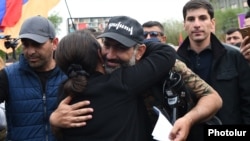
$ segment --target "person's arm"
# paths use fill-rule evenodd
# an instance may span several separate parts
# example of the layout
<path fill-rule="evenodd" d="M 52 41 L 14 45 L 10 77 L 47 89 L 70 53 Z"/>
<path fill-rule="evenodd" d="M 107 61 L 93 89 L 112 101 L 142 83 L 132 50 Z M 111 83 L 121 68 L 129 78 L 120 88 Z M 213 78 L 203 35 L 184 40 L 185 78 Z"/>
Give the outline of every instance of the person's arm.
<path fill-rule="evenodd" d="M 238 71 L 237 69 L 238 75 L 239 73 L 237 80 L 238 78 L 239 83 L 238 86 L 237 90 L 238 89 L 239 101 L 240 104 L 239 105 L 240 113 L 242 121 L 242 124 L 250 124 L 250 93 L 249 95 L 250 89 L 249 85 L 250 83 L 250 63 L 244 60 L 245 59 L 241 56 L 238 56 L 237 62 L 235 62 L 237 65 Z"/>
<path fill-rule="evenodd" d="M 175 71 L 181 74 L 185 83 L 186 86 L 194 93 L 195 93 L 198 100 L 197 104 L 187 113 L 182 117 L 176 120 L 171 131 L 170 135 L 170 139 L 173 140 L 177 141 L 182 140 L 186 140 L 187 137 L 189 133 L 190 129 L 194 124 L 209 120 L 211 118 L 215 115 L 222 106 L 222 100 L 218 93 L 208 84 L 203 80 L 196 74 L 189 69 L 184 63 L 178 60 L 177 60 L 173 69 Z"/>
<path fill-rule="evenodd" d="M 8 80 L 7 75 L 4 69 L 0 70 L 0 103 L 1 103 L 5 101 L 6 101 L 8 93 L 9 93 L 8 88 L 9 88 L 8 84 Z"/>
<path fill-rule="evenodd" d="M 250 43 L 248 43 L 249 39 L 250 41 L 249 36 L 248 36 L 244 38 L 241 44 L 240 49 L 241 54 L 243 55 L 246 60 L 248 60 L 248 61 L 250 65 Z"/>
<path fill-rule="evenodd" d="M 69 96 L 67 97 L 61 101 L 56 110 L 52 112 L 52 113 L 50 116 L 50 123 L 53 128 L 60 127 L 64 128 L 79 127 L 84 126 L 86 125 L 86 121 L 92 119 L 92 115 L 90 114 L 94 111 L 93 110 L 92 108 L 85 108 L 91 103 L 88 101 L 82 101 L 71 105 L 69 104 L 72 98 Z"/>
<path fill-rule="evenodd" d="M 146 88 L 154 84 L 164 76 L 165 76 L 167 71 L 171 70 L 176 58 L 175 50 L 168 46 L 164 44 L 160 44 L 148 43 L 147 45 L 147 49 L 143 57 L 146 58 L 143 63 L 137 63 L 136 66 L 133 66 L 126 69 L 126 73 L 124 73 L 124 78 L 127 80 L 120 80 L 130 85 L 125 86 L 135 89 L 141 89 L 136 93 L 140 94 Z M 83 107 L 89 105 L 89 102 L 85 101 L 79 102 L 73 105 L 69 105 L 71 99 L 72 98 L 68 97 L 60 103 L 55 111 L 51 114 L 50 118 L 50 122 L 53 128 L 55 129 L 59 127 L 69 128 L 72 127 L 80 127 L 86 125 L 86 121 L 92 118 L 91 112 L 93 112 L 93 108 L 85 108 Z M 135 80 L 144 81 L 139 83 L 135 83 Z M 146 85 L 143 88 L 141 85 L 142 83 Z"/>
<path fill-rule="evenodd" d="M 142 45 L 146 46 L 146 48 L 145 52 L 135 65 L 129 67 L 125 67 L 120 70 L 120 72 L 122 71 L 121 81 L 131 90 L 135 90 L 137 95 L 138 94 L 142 94 L 145 92 L 146 88 L 150 88 L 154 86 L 164 78 L 166 77 L 174 65 L 177 55 L 175 50 L 171 47 L 165 44 L 156 42 L 149 42 L 147 43 Z M 119 74 L 119 71 L 114 72 Z"/>

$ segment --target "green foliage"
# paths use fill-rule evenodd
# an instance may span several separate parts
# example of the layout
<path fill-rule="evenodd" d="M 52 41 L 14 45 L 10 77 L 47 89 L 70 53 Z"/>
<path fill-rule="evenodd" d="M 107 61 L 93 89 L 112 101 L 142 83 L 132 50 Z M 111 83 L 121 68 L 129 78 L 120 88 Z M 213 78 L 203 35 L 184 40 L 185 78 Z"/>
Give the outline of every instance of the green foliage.
<path fill-rule="evenodd" d="M 183 24 L 181 21 L 175 20 L 168 20 L 162 23 L 164 27 L 164 33 L 167 37 L 167 42 L 170 43 L 175 44 L 173 45 L 178 45 L 179 43 L 178 44 L 179 40 L 179 34 L 182 33 L 180 34 L 184 35 Z"/>
<path fill-rule="evenodd" d="M 61 30 L 59 27 L 62 22 L 62 17 L 60 17 L 59 18 L 58 13 L 54 13 L 52 14 L 47 18 L 54 24 L 57 35 Z"/>
<path fill-rule="evenodd" d="M 0 54 L 1 58 L 3 58 L 4 60 L 5 56 L 5 52 L 1 50 L 0 49 Z"/>
<path fill-rule="evenodd" d="M 227 8 L 229 9 L 221 10 L 216 10 L 215 13 L 216 29 L 216 33 L 215 33 L 219 39 L 224 40 L 225 32 L 230 28 L 235 27 L 239 27 L 238 20 L 238 15 L 242 13 L 245 13 L 245 10 L 242 8 L 233 9 L 231 8 Z"/>

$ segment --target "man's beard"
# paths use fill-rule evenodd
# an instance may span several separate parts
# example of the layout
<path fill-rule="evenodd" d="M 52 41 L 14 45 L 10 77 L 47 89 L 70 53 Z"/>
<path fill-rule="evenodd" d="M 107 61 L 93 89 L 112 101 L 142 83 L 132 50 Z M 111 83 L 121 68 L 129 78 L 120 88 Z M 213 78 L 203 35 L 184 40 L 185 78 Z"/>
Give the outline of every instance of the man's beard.
<path fill-rule="evenodd" d="M 120 60 L 119 62 L 121 63 L 119 63 L 120 65 L 114 68 L 115 67 L 110 67 L 105 64 L 104 66 L 105 70 L 106 73 L 109 74 L 116 70 L 117 69 L 122 67 L 126 67 L 135 65 L 136 61 L 135 56 L 134 54 L 131 59 L 129 61 L 125 62 Z"/>

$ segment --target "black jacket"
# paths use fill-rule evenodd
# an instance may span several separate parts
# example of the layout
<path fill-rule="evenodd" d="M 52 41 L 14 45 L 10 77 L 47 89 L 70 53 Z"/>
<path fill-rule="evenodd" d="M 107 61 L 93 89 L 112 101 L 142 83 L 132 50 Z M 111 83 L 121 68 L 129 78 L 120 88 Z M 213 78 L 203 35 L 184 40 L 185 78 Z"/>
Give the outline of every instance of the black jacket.
<path fill-rule="evenodd" d="M 89 120 L 85 127 L 65 129 L 62 130 L 63 140 L 68 141 L 115 141 L 145 141 L 152 140 L 151 133 L 151 126 L 148 121 L 147 113 L 143 103 L 142 94 L 151 87 L 168 74 L 169 70 L 173 67 L 176 57 L 176 52 L 170 47 L 164 44 L 158 43 L 147 44 L 147 50 L 143 59 L 133 66 L 129 67 L 120 68 L 109 74 L 103 75 L 99 74 L 93 75 L 89 78 L 86 91 L 73 99 L 73 103 L 84 100 L 90 100 L 91 102 L 90 107 L 94 108 L 93 119 Z"/>
<path fill-rule="evenodd" d="M 238 48 L 225 44 L 223 44 L 218 40 L 214 34 L 211 34 L 211 48 L 213 56 L 212 65 L 209 76 L 210 80 L 209 84 L 218 92 L 221 97 L 223 101 L 223 106 L 216 115 L 220 118 L 223 124 L 250 124 L 250 68 L 247 61 L 243 57 Z M 193 70 L 194 66 L 191 65 L 190 58 L 188 55 L 188 49 L 187 49 L 190 45 L 189 38 L 187 37 L 179 48 L 177 52 L 181 60 L 185 62 L 187 66 Z"/>
<path fill-rule="evenodd" d="M 247 62 L 237 48 L 226 44 L 221 44 L 219 40 L 211 33 L 211 46 L 213 54 L 213 59 L 211 71 L 210 76 L 211 81 L 210 84 L 219 94 L 223 100 L 223 107 L 219 111 L 217 115 L 221 119 L 223 124 L 250 124 L 250 82 L 250 68 Z M 177 52 L 177 53 L 186 64 L 189 68 L 193 69 L 193 66 L 190 65 L 189 57 L 186 48 L 190 46 L 188 37 L 180 47 Z"/>

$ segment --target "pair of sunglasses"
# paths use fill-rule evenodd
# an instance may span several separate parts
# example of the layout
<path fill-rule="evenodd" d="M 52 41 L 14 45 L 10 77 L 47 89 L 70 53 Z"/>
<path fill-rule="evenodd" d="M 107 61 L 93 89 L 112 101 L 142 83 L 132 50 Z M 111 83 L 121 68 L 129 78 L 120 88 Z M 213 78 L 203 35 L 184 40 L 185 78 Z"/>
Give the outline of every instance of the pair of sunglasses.
<path fill-rule="evenodd" d="M 144 38 L 146 38 L 149 34 L 150 36 L 151 37 L 156 37 L 160 35 L 161 36 L 163 36 L 163 34 L 164 33 L 155 31 L 152 31 L 148 32 L 144 32 Z"/>

